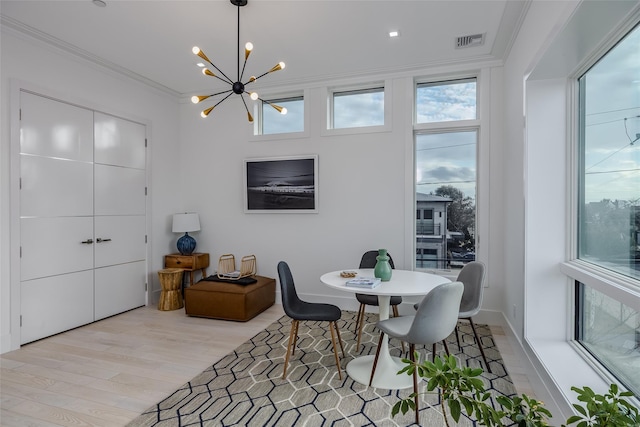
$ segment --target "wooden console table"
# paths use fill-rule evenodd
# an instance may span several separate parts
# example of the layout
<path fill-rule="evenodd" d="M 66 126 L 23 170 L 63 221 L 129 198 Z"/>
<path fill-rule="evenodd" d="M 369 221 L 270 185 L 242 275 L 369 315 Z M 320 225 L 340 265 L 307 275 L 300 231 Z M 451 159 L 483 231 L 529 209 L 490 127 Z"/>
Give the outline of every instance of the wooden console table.
<path fill-rule="evenodd" d="M 194 273 L 196 270 L 200 270 L 203 278 L 207 277 L 206 269 L 209 265 L 209 253 L 193 253 L 189 255 L 183 255 L 179 253 L 174 253 L 176 254 L 165 255 L 164 262 L 164 268 L 179 268 L 190 273 L 190 286 L 194 285 Z"/>

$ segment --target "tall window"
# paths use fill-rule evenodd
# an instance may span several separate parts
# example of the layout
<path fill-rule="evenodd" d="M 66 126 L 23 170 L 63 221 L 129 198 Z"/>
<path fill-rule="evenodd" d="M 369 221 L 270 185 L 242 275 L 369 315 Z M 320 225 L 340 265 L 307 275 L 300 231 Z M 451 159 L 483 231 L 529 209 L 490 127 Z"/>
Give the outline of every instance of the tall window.
<path fill-rule="evenodd" d="M 282 114 L 265 102 L 261 102 L 261 135 L 300 132 L 304 132 L 304 98 L 301 96 L 292 98 L 272 99 L 267 101 L 287 109 L 287 114 Z"/>
<path fill-rule="evenodd" d="M 332 104 L 332 127 L 335 129 L 372 126 L 380 126 L 384 125 L 384 87 L 375 87 L 366 89 L 336 92 L 333 93 Z"/>
<path fill-rule="evenodd" d="M 456 269 L 475 259 L 476 245 L 476 212 L 477 146 L 479 125 L 476 121 L 476 79 L 459 80 L 430 83 L 420 83 L 416 85 L 416 129 L 415 134 L 416 210 L 430 213 L 416 218 L 416 268 Z M 443 129 L 442 122 L 447 122 Z"/>
<path fill-rule="evenodd" d="M 584 74 L 579 79 L 579 127 L 578 258 L 608 275 L 622 277 L 625 283 L 640 290 L 640 144 L 640 31 L 640 27 L 636 27 Z M 579 283 L 576 287 L 576 339 L 596 358 L 636 394 L 640 394 L 640 377 L 638 373 L 640 354 L 640 315 L 638 311 L 599 291 Z"/>

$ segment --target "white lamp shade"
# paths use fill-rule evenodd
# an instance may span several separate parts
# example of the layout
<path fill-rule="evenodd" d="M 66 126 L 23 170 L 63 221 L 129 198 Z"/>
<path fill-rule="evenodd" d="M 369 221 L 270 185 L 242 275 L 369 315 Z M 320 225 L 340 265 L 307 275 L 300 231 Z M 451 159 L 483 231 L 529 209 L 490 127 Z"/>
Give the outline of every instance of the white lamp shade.
<path fill-rule="evenodd" d="M 173 220 L 172 231 L 177 233 L 180 232 L 192 232 L 200 230 L 200 226 L 199 215 L 196 213 L 183 213 L 181 214 L 173 214 Z"/>

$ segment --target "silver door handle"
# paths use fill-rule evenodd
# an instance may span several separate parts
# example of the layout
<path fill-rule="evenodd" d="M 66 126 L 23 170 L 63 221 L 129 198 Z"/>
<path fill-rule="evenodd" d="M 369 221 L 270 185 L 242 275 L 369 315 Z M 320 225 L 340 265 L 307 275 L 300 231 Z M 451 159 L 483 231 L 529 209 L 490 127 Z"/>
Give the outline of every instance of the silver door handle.
<path fill-rule="evenodd" d="M 97 238 L 96 242 L 98 243 L 103 242 L 108 242 L 112 240 L 111 238 L 104 239 L 100 238 Z"/>
<path fill-rule="evenodd" d="M 93 243 L 93 239 L 87 239 L 87 240 L 80 242 L 83 244 L 91 244 Z"/>

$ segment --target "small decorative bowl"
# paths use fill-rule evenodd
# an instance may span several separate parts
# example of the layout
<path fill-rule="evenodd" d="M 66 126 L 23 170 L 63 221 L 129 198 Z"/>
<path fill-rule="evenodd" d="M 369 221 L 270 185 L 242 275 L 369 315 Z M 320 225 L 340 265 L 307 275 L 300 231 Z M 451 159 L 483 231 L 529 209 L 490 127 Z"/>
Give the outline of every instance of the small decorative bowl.
<path fill-rule="evenodd" d="M 358 272 L 352 271 L 342 271 L 340 274 L 341 277 L 346 278 L 351 278 L 356 277 L 357 273 Z"/>

